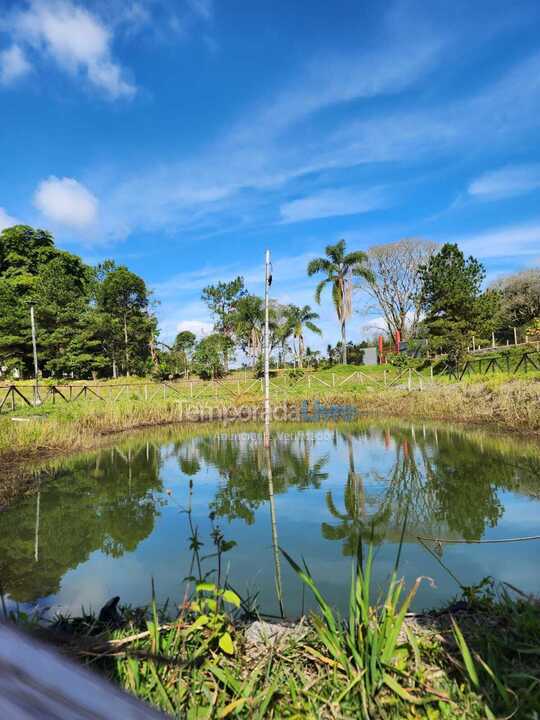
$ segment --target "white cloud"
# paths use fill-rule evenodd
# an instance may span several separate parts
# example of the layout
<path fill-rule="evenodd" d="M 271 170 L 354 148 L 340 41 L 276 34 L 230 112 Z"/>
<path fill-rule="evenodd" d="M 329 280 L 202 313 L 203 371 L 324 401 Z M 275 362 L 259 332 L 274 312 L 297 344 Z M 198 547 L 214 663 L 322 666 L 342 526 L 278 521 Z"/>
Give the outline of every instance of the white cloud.
<path fill-rule="evenodd" d="M 34 197 L 34 205 L 50 220 L 65 225 L 82 228 L 93 224 L 97 220 L 98 210 L 98 202 L 96 197 L 83 185 L 73 178 L 59 178 L 52 176 L 39 184 Z"/>
<path fill-rule="evenodd" d="M 31 65 L 28 61 L 23 51 L 19 45 L 14 44 L 10 47 L 5 49 L 0 52 L 0 85 L 9 85 L 25 75 L 31 70 Z"/>
<path fill-rule="evenodd" d="M 506 198 L 523 194 L 540 187 L 540 164 L 526 164 L 503 167 L 497 170 L 485 173 L 471 183 L 468 189 L 468 194 L 480 199 L 491 200 Z"/>
<path fill-rule="evenodd" d="M 207 336 L 213 332 L 213 323 L 202 320 L 182 320 L 177 326 L 177 332 L 188 331 L 193 332 L 196 336 L 201 337 Z"/>
<path fill-rule="evenodd" d="M 326 217 L 366 213 L 386 206 L 386 201 L 383 191 L 379 188 L 368 190 L 356 190 L 352 188 L 344 189 L 327 189 L 315 194 L 283 204 L 280 209 L 282 220 L 287 223 Z"/>
<path fill-rule="evenodd" d="M 135 87 L 124 78 L 122 68 L 112 60 L 111 49 L 112 38 L 110 30 L 98 17 L 82 7 L 78 6 L 67 0 L 33 0 L 27 9 L 20 11 L 12 17 L 12 30 L 15 37 L 21 42 L 27 42 L 39 51 L 47 53 L 65 71 L 73 75 L 85 74 L 89 81 L 112 98 L 131 97 L 135 92 Z"/>
<path fill-rule="evenodd" d="M 0 207 L 0 231 L 6 228 L 11 227 L 14 225 L 20 224 L 20 221 L 16 218 L 9 215 L 4 208 Z"/>
<path fill-rule="evenodd" d="M 526 224 L 519 224 L 495 228 L 472 235 L 463 235 L 445 239 L 445 242 L 454 242 L 458 244 L 465 254 L 469 254 L 481 259 L 487 259 L 537 255 L 540 244 L 540 220 Z"/>

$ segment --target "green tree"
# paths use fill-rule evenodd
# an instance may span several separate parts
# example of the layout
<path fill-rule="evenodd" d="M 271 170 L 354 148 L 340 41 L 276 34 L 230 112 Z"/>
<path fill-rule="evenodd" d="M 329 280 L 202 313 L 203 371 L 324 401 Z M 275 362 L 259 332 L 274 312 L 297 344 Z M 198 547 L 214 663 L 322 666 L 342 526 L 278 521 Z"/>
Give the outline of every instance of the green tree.
<path fill-rule="evenodd" d="M 341 240 L 334 245 L 328 245 L 325 249 L 326 257 L 313 259 L 308 265 L 307 271 L 309 276 L 322 273 L 326 276 L 318 283 L 315 293 L 315 301 L 320 304 L 321 294 L 326 284 L 331 287 L 333 301 L 341 330 L 342 352 L 342 363 L 347 364 L 347 349 L 346 324 L 352 313 L 352 301 L 353 277 L 359 277 L 371 282 L 373 278 L 372 273 L 367 264 L 367 254 L 361 251 L 354 251 L 346 254 L 346 240 Z"/>
<path fill-rule="evenodd" d="M 236 340 L 241 348 L 247 355 L 251 357 L 252 367 L 255 367 L 257 359 L 261 352 L 264 329 L 264 303 L 261 297 L 249 294 L 243 296 L 238 300 L 232 320 Z"/>
<path fill-rule="evenodd" d="M 290 329 L 290 333 L 296 343 L 295 349 L 299 367 L 303 367 L 303 359 L 305 350 L 304 335 L 305 328 L 318 335 L 322 335 L 321 330 L 313 321 L 319 319 L 319 315 L 313 311 L 309 305 L 301 307 L 291 304 L 286 307 L 286 319 Z"/>
<path fill-rule="evenodd" d="M 193 354 L 192 366 L 195 373 L 204 379 L 218 378 L 223 376 L 225 372 L 225 358 L 228 357 L 233 347 L 232 341 L 224 335 L 217 333 L 213 333 L 200 341 L 197 345 Z"/>
<path fill-rule="evenodd" d="M 229 282 L 219 282 L 215 285 L 210 285 L 204 288 L 201 297 L 214 317 L 214 330 L 232 339 L 234 331 L 234 316 L 238 301 L 248 294 L 244 284 L 244 280 L 240 275 L 233 280 Z M 228 366 L 228 356 L 225 356 L 225 369 L 227 372 Z"/>
<path fill-rule="evenodd" d="M 130 376 L 130 348 L 136 349 L 144 361 L 148 358 L 150 350 L 150 343 L 155 332 L 153 319 L 148 315 L 149 305 L 149 292 L 143 279 L 123 266 L 113 267 L 107 271 L 99 289 L 99 300 L 101 309 L 119 322 L 122 327 L 125 370 L 126 375 Z"/>
<path fill-rule="evenodd" d="M 439 352 L 444 352 L 458 357 L 468 343 L 471 335 L 488 331 L 489 319 L 495 313 L 498 294 L 492 293 L 482 296 L 481 286 L 485 276 L 485 270 L 482 264 L 472 256 L 467 259 L 457 245 L 447 243 L 419 269 L 421 280 L 421 306 L 425 316 L 422 325 L 427 332 L 431 347 Z"/>

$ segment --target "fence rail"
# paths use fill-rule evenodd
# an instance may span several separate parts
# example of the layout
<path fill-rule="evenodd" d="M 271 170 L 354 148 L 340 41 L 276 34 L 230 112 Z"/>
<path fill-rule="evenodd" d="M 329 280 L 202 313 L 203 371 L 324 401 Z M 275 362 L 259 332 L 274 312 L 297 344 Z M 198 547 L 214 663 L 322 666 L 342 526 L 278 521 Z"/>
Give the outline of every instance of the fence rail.
<path fill-rule="evenodd" d="M 233 377 L 216 380 L 186 379 L 164 382 L 61 384 L 54 385 L 42 384 L 38 388 L 29 384 L 0 384 L 0 413 L 14 411 L 18 408 L 78 402 L 118 402 L 126 399 L 152 402 L 157 398 L 187 401 L 228 399 L 237 403 L 243 400 L 262 399 L 264 392 L 262 379 Z M 388 366 L 377 375 L 357 370 L 343 377 L 341 373 L 323 373 L 309 372 L 296 379 L 284 374 L 271 377 L 270 384 L 272 394 L 276 399 L 298 398 L 300 390 L 316 391 L 323 397 L 336 393 L 369 387 L 375 390 L 393 389 L 422 390 L 434 381 L 434 371 L 432 366 L 429 374 L 422 374 L 411 368 L 401 369 Z M 486 375 L 500 371 L 510 373 L 540 371 L 540 350 L 531 350 L 518 355 L 506 354 L 490 357 L 477 357 L 467 360 L 463 366 L 453 367 L 445 364 L 439 374 L 446 375 L 458 382 L 473 374 Z"/>
<path fill-rule="evenodd" d="M 488 357 L 479 357 L 467 360 L 463 366 L 456 366 L 444 365 L 442 373 L 460 381 L 473 374 L 480 375 L 487 375 L 498 371 L 510 374 L 516 374 L 519 372 L 540 371 L 540 350 L 534 349 L 515 356 L 510 353 L 505 353 Z"/>
<path fill-rule="evenodd" d="M 34 385 L 14 384 L 0 385 L 0 412 L 12 412 L 18 408 L 78 402 L 117 402 L 128 399 L 151 402 L 157 398 L 187 401 L 228 399 L 236 402 L 263 397 L 264 389 L 262 379 L 248 378 L 227 378 L 218 380 L 182 380 L 167 382 L 72 384 L 40 385 L 38 390 Z M 357 370 L 346 376 L 334 373 L 326 374 L 308 373 L 296 379 L 285 375 L 272 377 L 270 381 L 271 391 L 274 397 L 282 400 L 298 397 L 299 391 L 308 390 L 329 396 L 333 393 L 348 391 L 354 392 L 355 388 L 367 386 L 377 389 L 401 387 L 420 390 L 429 379 L 412 370 L 385 369 L 379 376 L 375 377 L 368 373 Z"/>

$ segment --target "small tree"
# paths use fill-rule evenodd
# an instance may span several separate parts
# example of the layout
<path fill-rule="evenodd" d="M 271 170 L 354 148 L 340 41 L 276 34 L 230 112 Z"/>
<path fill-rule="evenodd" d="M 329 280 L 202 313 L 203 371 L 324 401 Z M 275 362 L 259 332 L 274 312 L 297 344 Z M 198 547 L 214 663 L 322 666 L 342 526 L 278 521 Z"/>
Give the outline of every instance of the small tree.
<path fill-rule="evenodd" d="M 366 280 L 372 280 L 372 271 L 366 266 L 367 254 L 361 251 L 355 251 L 347 254 L 345 240 L 340 240 L 336 245 L 328 245 L 325 249 L 326 257 L 314 259 L 308 265 L 307 271 L 309 276 L 322 273 L 326 276 L 318 284 L 315 293 L 315 300 L 319 304 L 324 286 L 330 285 L 332 292 L 332 298 L 341 329 L 342 353 L 342 363 L 347 364 L 347 351 L 346 324 L 352 313 L 352 299 L 353 277 L 361 277 Z"/>
<path fill-rule="evenodd" d="M 202 339 L 196 346 L 193 356 L 192 366 L 195 373 L 204 379 L 210 379 L 222 377 L 225 372 L 225 357 L 229 355 L 233 347 L 232 341 L 224 335 L 214 333 Z"/>
<path fill-rule="evenodd" d="M 214 330 L 224 335 L 229 338 L 232 338 L 235 327 L 235 313 L 238 301 L 248 294 L 244 284 L 244 280 L 240 275 L 230 282 L 219 282 L 215 285 L 211 285 L 204 288 L 202 292 L 201 298 L 213 315 L 214 321 Z M 229 356 L 225 355 L 225 369 L 227 370 Z"/>
<path fill-rule="evenodd" d="M 287 306 L 286 313 L 287 322 L 289 327 L 289 333 L 296 342 L 296 354 L 298 361 L 298 366 L 302 369 L 305 348 L 304 337 L 304 330 L 305 328 L 318 335 L 322 335 L 321 330 L 313 321 L 319 319 L 319 315 L 313 311 L 309 305 L 301 307 L 292 304 Z"/>

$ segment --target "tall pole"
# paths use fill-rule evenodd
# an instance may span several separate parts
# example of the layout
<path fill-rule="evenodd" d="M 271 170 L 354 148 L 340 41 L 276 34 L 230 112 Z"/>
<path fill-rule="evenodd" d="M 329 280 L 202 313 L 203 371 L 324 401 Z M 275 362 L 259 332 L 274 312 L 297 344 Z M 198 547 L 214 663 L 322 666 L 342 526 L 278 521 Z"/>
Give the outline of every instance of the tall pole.
<path fill-rule="evenodd" d="M 38 358 L 37 354 L 36 333 L 34 310 L 34 306 L 31 306 L 30 309 L 32 336 L 33 353 L 34 365 L 35 383 L 34 392 L 34 405 L 40 404 L 39 391 L 39 385 L 38 387 L 39 377 Z"/>
<path fill-rule="evenodd" d="M 265 321 L 264 344 L 264 442 L 264 448 L 270 448 L 270 395 L 269 372 L 269 351 L 270 347 L 269 338 L 269 288 L 272 281 L 270 266 L 271 266 L 270 251 L 267 249 L 265 259 Z"/>

